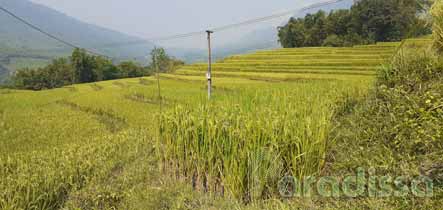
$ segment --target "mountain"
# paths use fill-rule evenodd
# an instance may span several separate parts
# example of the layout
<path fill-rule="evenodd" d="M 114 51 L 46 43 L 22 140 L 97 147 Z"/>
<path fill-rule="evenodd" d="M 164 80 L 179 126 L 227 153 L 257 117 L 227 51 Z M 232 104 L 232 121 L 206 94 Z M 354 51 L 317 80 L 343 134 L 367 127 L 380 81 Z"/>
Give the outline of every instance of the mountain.
<path fill-rule="evenodd" d="M 8 73 L 8 69 L 5 67 L 1 65 L 0 66 L 0 75 L 6 75 Z"/>
<path fill-rule="evenodd" d="M 141 39 L 126 34 L 83 22 L 52 9 L 42 5 L 37 4 L 27 0 L 1 0 L 0 5 L 20 17 L 46 31 L 62 39 L 81 47 L 94 49 L 95 51 L 117 59 L 125 59 L 142 58 L 146 56 L 152 48 L 154 44 L 149 43 L 134 45 L 115 45 L 111 43 L 123 43 L 136 41 Z M 4 12 L 0 10 L 0 79 L 5 76 L 5 67 L 11 71 L 29 61 L 30 65 L 43 64 L 53 57 L 67 55 L 73 50 L 56 41 L 49 38 L 10 16 Z"/>

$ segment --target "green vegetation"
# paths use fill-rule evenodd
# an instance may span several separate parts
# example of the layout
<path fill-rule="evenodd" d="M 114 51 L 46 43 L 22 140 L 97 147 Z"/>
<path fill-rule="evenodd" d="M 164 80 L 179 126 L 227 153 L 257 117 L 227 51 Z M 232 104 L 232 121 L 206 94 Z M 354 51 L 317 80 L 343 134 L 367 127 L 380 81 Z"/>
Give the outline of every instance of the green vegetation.
<path fill-rule="evenodd" d="M 13 49 L 5 47 L 0 44 L 0 84 L 4 83 L 11 78 L 8 77 L 18 69 L 29 68 L 38 68 L 43 67 L 49 64 L 51 59 L 56 57 L 58 55 L 53 53 L 43 51 L 26 49 Z M 59 56 L 65 55 L 64 53 L 60 53 Z"/>
<path fill-rule="evenodd" d="M 89 55 L 83 50 L 75 49 L 69 59 L 63 58 L 54 59 L 52 63 L 43 68 L 33 69 L 26 68 L 17 71 L 12 78 L 12 87 L 22 89 L 39 90 L 57 88 L 73 84 L 110 80 L 122 78 L 131 78 L 151 75 L 154 67 L 143 67 L 136 63 L 131 61 L 122 62 L 118 65 L 114 65 L 111 60 L 98 56 Z M 161 72 L 165 72 L 183 65 L 184 63 L 168 56 L 161 48 L 161 61 L 158 65 L 158 67 Z M 156 50 L 153 51 L 153 56 L 157 55 Z"/>
<path fill-rule="evenodd" d="M 371 199 L 363 197 L 350 203 L 340 202 L 341 208 L 423 209 L 441 209 L 443 192 L 442 187 L 443 179 L 442 175 L 443 117 L 443 88 L 442 84 L 443 66 L 441 56 L 425 48 L 406 48 L 399 51 L 388 65 L 380 71 L 375 89 L 367 99 L 357 102 L 351 113 L 339 118 L 337 123 L 341 126 L 334 132 L 337 140 L 333 145 L 330 159 L 335 160 L 331 164 L 331 174 L 335 176 L 342 176 L 358 167 L 372 168 L 379 174 L 390 174 L 394 176 L 405 176 L 409 181 L 413 176 L 425 175 L 431 178 L 434 184 L 434 193 L 431 198 L 403 197 L 392 197 Z"/>
<path fill-rule="evenodd" d="M 426 0 L 421 1 L 411 0 L 359 0 L 348 10 L 341 10 L 333 11 L 328 14 L 323 11 L 307 15 L 303 18 L 291 18 L 285 26 L 279 28 L 279 41 L 283 47 L 287 48 L 311 46 L 330 46 L 334 47 L 355 45 L 389 41 L 398 41 L 405 38 L 420 36 L 431 33 L 431 29 L 427 25 L 426 21 L 418 15 L 426 10 L 425 5 L 431 4 Z"/>

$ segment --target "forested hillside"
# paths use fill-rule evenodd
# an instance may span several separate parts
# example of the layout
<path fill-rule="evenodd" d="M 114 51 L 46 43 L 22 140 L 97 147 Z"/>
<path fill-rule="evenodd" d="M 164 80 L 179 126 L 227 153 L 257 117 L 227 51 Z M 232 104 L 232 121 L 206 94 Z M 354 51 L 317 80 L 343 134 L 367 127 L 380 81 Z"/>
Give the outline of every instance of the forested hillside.
<path fill-rule="evenodd" d="M 288 48 L 296 47 L 317 46 L 349 46 L 361 44 L 368 44 L 377 42 L 396 41 L 407 38 L 430 34 L 431 30 L 428 20 L 424 15 L 430 4 L 430 0 L 359 0 L 349 9 L 344 9 L 327 12 L 321 10 L 313 14 L 309 14 L 302 18 L 291 18 L 285 26 L 279 28 L 278 34 L 281 45 Z"/>

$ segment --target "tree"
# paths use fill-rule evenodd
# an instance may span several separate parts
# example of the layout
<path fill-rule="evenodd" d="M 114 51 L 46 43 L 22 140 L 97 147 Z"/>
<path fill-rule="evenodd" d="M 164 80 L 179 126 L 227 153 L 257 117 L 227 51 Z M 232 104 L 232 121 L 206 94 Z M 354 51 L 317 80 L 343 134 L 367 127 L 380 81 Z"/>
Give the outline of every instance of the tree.
<path fill-rule="evenodd" d="M 339 47 L 344 45 L 344 43 L 343 39 L 338 36 L 334 34 L 330 35 L 324 40 L 322 45 L 324 46 L 333 47 Z"/>
<path fill-rule="evenodd" d="M 175 71 L 178 67 L 184 65 L 184 62 L 174 58 L 167 55 L 166 51 L 162 48 L 154 48 L 151 52 L 151 69 L 164 73 L 167 72 L 171 72 Z"/>
<path fill-rule="evenodd" d="M 74 69 L 66 58 L 59 58 L 53 60 L 49 65 L 43 68 L 33 69 L 29 69 L 25 68 L 17 71 L 12 80 L 14 81 L 14 86 L 18 88 L 36 90 L 48 89 L 61 87 L 67 85 L 73 84 Z"/>
<path fill-rule="evenodd" d="M 360 35 L 367 38 L 372 38 L 376 41 L 397 41 L 407 36 L 411 26 L 417 19 L 418 8 L 415 0 L 361 0 L 351 8 L 352 21 L 355 22 L 354 27 L 355 25 Z"/>
<path fill-rule="evenodd" d="M 305 46 L 306 38 L 306 31 L 304 25 L 304 23 L 302 19 L 296 19 L 292 18 L 287 25 L 283 27 L 279 27 L 279 33 L 278 31 L 279 40 L 280 44 L 285 47 L 288 48 L 301 47 Z"/>
<path fill-rule="evenodd" d="M 315 14 L 311 16 L 312 20 L 309 21 L 311 25 L 308 26 L 308 35 L 306 41 L 306 45 L 309 46 L 321 46 L 323 42 L 327 37 L 328 35 L 326 29 L 326 21 L 327 23 L 326 17 L 326 13 L 321 10 Z"/>
<path fill-rule="evenodd" d="M 74 70 L 68 59 L 64 58 L 57 58 L 59 59 L 54 59 L 51 64 L 46 67 L 41 69 L 41 73 L 45 75 L 46 81 L 45 87 L 50 88 L 54 88 L 61 87 L 67 85 L 73 84 L 74 82 Z"/>
<path fill-rule="evenodd" d="M 153 68 L 160 72 L 168 72 L 169 64 L 169 57 L 166 53 L 166 51 L 162 48 L 154 48 L 151 52 L 151 58 L 152 62 L 151 64 Z"/>
<path fill-rule="evenodd" d="M 93 59 L 93 65 L 92 63 L 93 69 L 93 75 L 94 81 L 98 81 L 107 80 L 105 74 L 110 72 L 104 72 L 113 68 L 111 67 L 114 66 L 110 60 L 100 56 L 94 56 Z"/>
<path fill-rule="evenodd" d="M 131 61 L 127 61 L 119 64 L 119 68 L 122 73 L 125 77 L 133 78 L 134 77 L 140 77 L 144 76 L 144 71 L 143 67 L 136 63 Z"/>
<path fill-rule="evenodd" d="M 103 66 L 102 70 L 103 76 L 103 80 L 112 80 L 116 79 L 123 78 L 123 75 L 121 71 L 117 66 L 110 64 Z"/>
<path fill-rule="evenodd" d="M 131 61 L 122 62 L 117 66 L 112 63 L 112 61 L 103 57 L 99 56 L 88 55 L 85 50 L 79 49 L 75 49 L 69 58 L 62 58 L 54 59 L 50 64 L 43 68 L 33 69 L 21 69 L 16 72 L 11 81 L 13 87 L 23 89 L 38 90 L 56 88 L 71 84 L 91 82 L 131 77 L 139 77 L 150 74 L 152 67 L 143 67 L 138 63 Z M 162 72 L 169 72 L 184 64 L 184 62 L 168 56 L 163 49 L 156 49 L 151 53 L 156 60 L 155 66 L 158 64 L 159 68 Z"/>
<path fill-rule="evenodd" d="M 334 34 L 338 36 L 345 36 L 349 32 L 351 27 L 353 27 L 349 24 L 351 23 L 351 17 L 350 12 L 349 10 L 341 9 L 343 10 L 331 11 L 327 18 L 326 26 L 326 30 L 329 35 Z"/>
<path fill-rule="evenodd" d="M 308 14 L 303 18 L 291 18 L 285 26 L 278 28 L 279 41 L 283 47 L 295 47 L 312 46 L 331 45 L 336 46 L 340 44 L 347 46 L 358 44 L 363 44 L 381 41 L 396 41 L 413 36 L 418 36 L 430 33 L 430 30 L 422 16 L 430 0 L 359 0 L 350 9 L 333 11 L 327 14 L 322 10 L 314 14 Z"/>
<path fill-rule="evenodd" d="M 75 49 L 72 54 L 71 58 L 72 64 L 75 70 L 76 80 L 77 82 L 82 83 L 92 82 L 96 81 L 97 77 L 96 71 L 95 73 L 94 70 L 96 68 L 95 63 L 96 65 L 95 60 L 93 56 L 89 56 L 84 49 Z"/>

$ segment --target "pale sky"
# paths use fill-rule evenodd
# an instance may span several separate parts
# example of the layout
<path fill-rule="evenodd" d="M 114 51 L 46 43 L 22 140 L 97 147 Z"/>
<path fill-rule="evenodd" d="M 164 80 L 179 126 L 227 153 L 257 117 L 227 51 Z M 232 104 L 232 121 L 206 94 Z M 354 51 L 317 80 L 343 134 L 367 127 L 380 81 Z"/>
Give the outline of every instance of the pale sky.
<path fill-rule="evenodd" d="M 137 0 L 30 0 L 45 5 L 86 22 L 102 26 L 144 38 L 156 37 L 205 29 L 212 26 L 217 26 L 239 22 L 253 18 L 271 15 L 280 12 L 299 8 L 323 0 L 217 0 Z"/>

